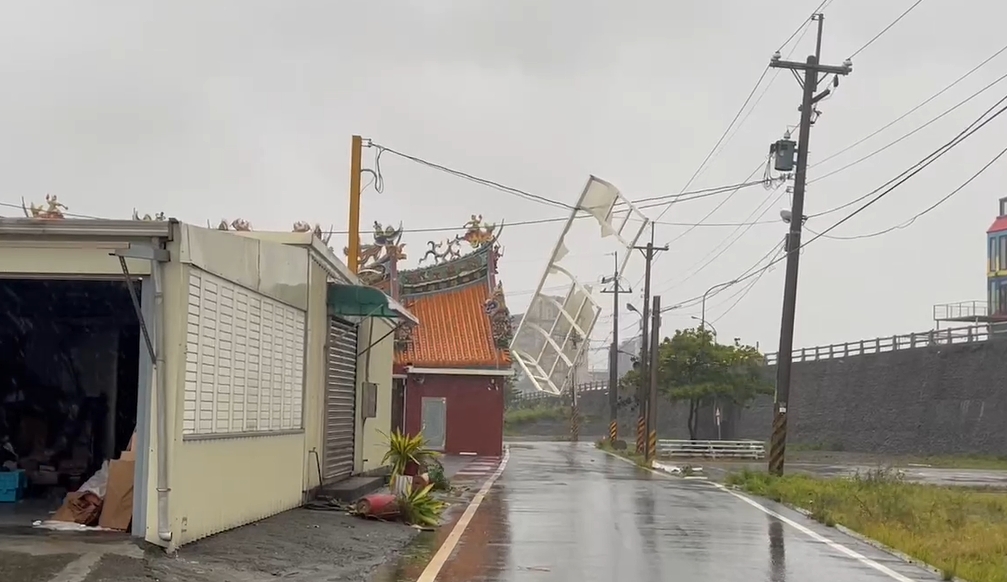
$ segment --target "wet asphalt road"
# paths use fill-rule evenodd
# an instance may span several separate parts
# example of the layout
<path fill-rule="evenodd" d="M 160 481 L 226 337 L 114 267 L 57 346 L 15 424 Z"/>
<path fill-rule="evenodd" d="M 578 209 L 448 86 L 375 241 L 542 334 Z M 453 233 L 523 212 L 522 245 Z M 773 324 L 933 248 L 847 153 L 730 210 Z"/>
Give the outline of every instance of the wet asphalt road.
<path fill-rule="evenodd" d="M 510 463 L 473 518 L 459 544 L 437 578 L 438 582 L 574 582 L 598 581 L 665 582 L 670 580 L 734 582 L 827 580 L 831 582 L 908 581 L 940 580 L 939 576 L 916 567 L 779 506 L 759 500 L 758 504 L 792 521 L 787 523 L 738 497 L 705 481 L 660 477 L 608 455 L 585 443 L 521 443 L 511 445 Z M 420 568 L 404 568 L 393 579 L 414 580 Z"/>

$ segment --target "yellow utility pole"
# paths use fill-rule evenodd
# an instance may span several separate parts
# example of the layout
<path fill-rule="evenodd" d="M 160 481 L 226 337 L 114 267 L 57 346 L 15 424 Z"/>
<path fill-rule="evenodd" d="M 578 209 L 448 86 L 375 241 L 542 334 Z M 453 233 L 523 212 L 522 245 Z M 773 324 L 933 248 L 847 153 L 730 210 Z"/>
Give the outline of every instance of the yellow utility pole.
<path fill-rule="evenodd" d="M 360 241 L 360 214 L 362 147 L 362 137 L 358 135 L 353 135 L 351 143 L 351 154 L 349 200 L 349 223 L 348 227 L 349 237 L 347 257 L 348 265 L 354 274 L 358 273 L 359 265 Z"/>

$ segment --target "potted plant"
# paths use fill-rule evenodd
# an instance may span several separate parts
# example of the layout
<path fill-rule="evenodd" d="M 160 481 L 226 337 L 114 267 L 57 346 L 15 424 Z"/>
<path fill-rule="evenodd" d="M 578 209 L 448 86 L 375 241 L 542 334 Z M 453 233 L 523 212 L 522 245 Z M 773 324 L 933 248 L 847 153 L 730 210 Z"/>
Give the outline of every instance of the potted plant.
<path fill-rule="evenodd" d="M 388 448 L 381 461 L 383 465 L 390 464 L 391 468 L 391 488 L 396 491 L 399 476 L 413 477 L 405 481 L 415 481 L 417 476 L 423 476 L 426 471 L 426 464 L 437 457 L 438 453 L 427 448 L 425 439 L 421 435 L 409 436 L 397 430 L 390 435 L 386 435 Z"/>

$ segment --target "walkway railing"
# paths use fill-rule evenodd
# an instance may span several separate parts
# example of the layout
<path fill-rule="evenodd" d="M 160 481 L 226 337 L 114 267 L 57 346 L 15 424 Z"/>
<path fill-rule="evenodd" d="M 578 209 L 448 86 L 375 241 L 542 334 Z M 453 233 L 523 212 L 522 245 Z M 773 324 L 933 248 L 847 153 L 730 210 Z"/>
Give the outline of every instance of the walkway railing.
<path fill-rule="evenodd" d="M 659 439 L 657 448 L 658 456 L 664 458 L 697 458 L 720 459 L 763 459 L 765 455 L 765 445 L 762 441 L 746 440 L 685 440 Z"/>
<path fill-rule="evenodd" d="M 544 392 L 523 392 L 514 395 L 514 398 L 521 401 L 531 401 L 557 399 L 568 397 L 568 394 L 562 395 L 556 395 Z M 608 387 L 608 382 L 591 382 L 577 385 L 577 390 L 578 394 L 582 394 L 586 392 L 607 391 Z"/>
<path fill-rule="evenodd" d="M 795 349 L 792 356 L 794 362 L 805 362 L 881 353 L 938 346 L 988 341 L 995 336 L 1007 338 L 1007 322 L 999 322 L 952 328 L 884 337 L 832 345 Z M 766 354 L 766 365 L 776 365 L 778 353 Z"/>

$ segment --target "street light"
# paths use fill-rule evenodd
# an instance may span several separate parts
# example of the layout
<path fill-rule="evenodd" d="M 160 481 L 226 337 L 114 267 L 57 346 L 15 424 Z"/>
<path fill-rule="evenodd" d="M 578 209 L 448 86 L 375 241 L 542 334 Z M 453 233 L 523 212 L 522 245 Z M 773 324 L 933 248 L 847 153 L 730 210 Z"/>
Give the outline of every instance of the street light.
<path fill-rule="evenodd" d="M 702 296 L 701 319 L 701 328 L 705 329 L 706 323 L 705 314 L 706 304 L 706 300 L 709 294 L 718 289 L 728 287 L 739 282 L 738 278 L 733 280 L 717 284 L 709 288 Z"/>
<path fill-rule="evenodd" d="M 689 317 L 692 319 L 701 322 L 701 326 L 708 326 L 710 327 L 712 331 L 715 338 L 718 334 L 716 328 L 709 322 L 705 322 L 699 317 L 693 315 Z"/>

